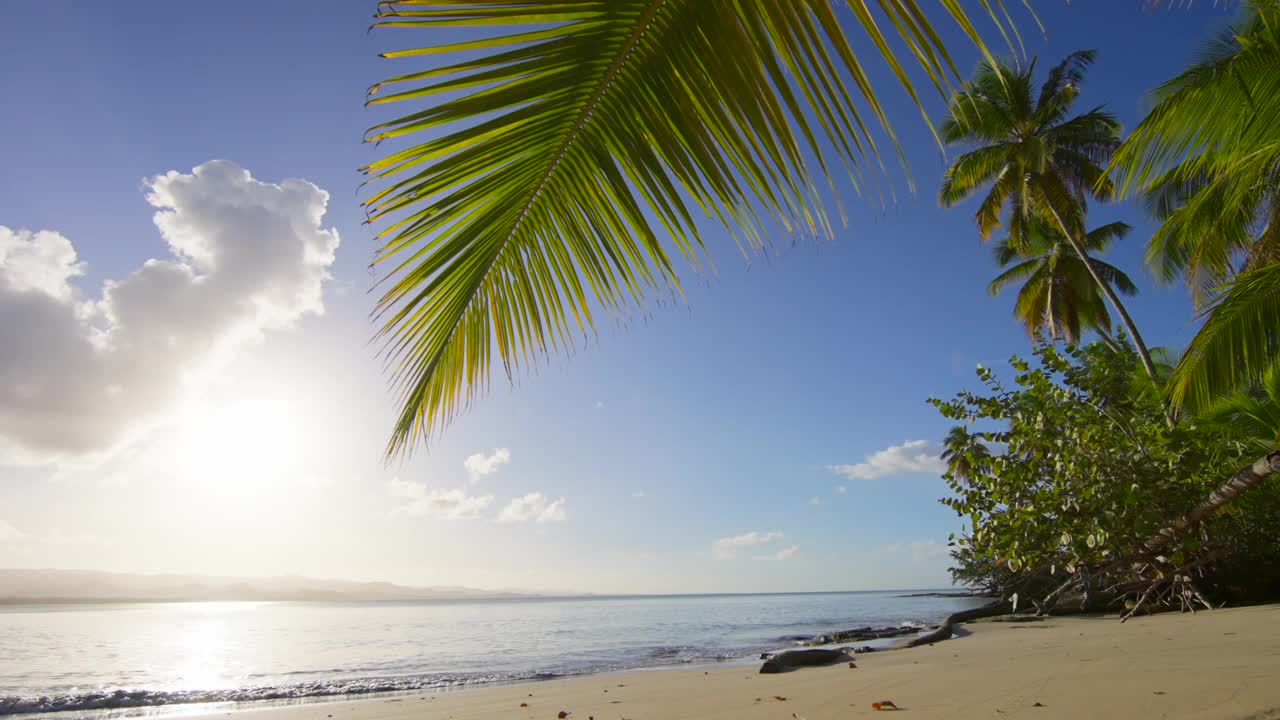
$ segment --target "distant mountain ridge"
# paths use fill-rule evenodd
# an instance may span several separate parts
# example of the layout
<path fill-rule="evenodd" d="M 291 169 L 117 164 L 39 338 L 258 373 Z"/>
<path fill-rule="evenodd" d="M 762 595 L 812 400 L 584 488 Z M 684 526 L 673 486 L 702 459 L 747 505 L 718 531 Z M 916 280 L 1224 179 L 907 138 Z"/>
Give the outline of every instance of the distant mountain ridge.
<path fill-rule="evenodd" d="M 208 601 L 397 601 L 536 597 L 540 594 L 509 591 L 493 591 L 454 586 L 434 587 L 413 587 L 384 582 L 362 582 L 289 576 L 257 578 L 167 574 L 137 574 L 82 570 L 32 569 L 0 569 L 0 603 L 126 601 L 149 602 Z"/>

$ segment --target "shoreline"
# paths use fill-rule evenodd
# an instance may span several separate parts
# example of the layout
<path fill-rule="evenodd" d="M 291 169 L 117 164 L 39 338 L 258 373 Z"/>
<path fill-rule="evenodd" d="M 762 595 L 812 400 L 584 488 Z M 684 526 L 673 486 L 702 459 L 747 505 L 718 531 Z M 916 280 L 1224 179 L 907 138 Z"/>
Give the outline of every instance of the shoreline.
<path fill-rule="evenodd" d="M 525 677 L 462 681 L 436 685 L 280 696 L 251 699 L 175 700 L 166 702 L 129 704 L 101 707 L 79 707 L 55 710 L 23 710 L 15 712 L 0 712 L 0 718 L 19 720 L 89 718 L 96 720 L 143 717 L 200 716 L 292 706 L 385 701 L 397 698 L 482 691 L 513 686 L 538 686 L 549 682 L 579 680 L 637 673 L 655 673 L 734 668 L 749 668 L 754 671 L 764 660 L 763 656 L 813 648 L 843 648 L 852 653 L 855 648 L 849 643 L 829 643 L 818 646 L 797 642 L 785 647 L 781 642 L 775 649 L 754 650 L 739 656 L 618 668 L 588 669 L 562 674 L 538 673 Z M 924 636 L 935 626 L 927 625 L 919 628 L 915 635 L 900 635 L 858 641 L 858 647 L 869 647 L 878 652 L 900 649 L 901 641 Z M 283 691 L 283 688 L 265 686 L 229 689 L 228 693 L 252 691 Z M 393 682 L 400 678 L 369 678 L 373 681 Z M 220 691 L 193 691 L 212 694 Z"/>
<path fill-rule="evenodd" d="M 1137 617 L 1122 625 L 1115 615 L 1056 617 L 1028 623 L 979 621 L 965 625 L 964 638 L 926 646 L 857 655 L 855 670 L 845 664 L 760 676 L 757 664 L 737 663 L 630 670 L 537 681 L 367 696 L 354 699 L 323 698 L 223 706 L 163 706 L 91 713 L 96 717 L 180 715 L 201 720 L 235 716 L 234 720 L 416 720 L 549 719 L 568 711 L 570 720 L 667 720 L 676 718 L 812 720 L 875 716 L 870 703 L 888 700 L 919 718 L 1019 717 L 1073 720 L 1084 718 L 1220 718 L 1224 720 L 1280 720 L 1280 605 L 1259 605 L 1183 615 L 1172 613 Z M 66 712 L 28 717 L 84 717 L 85 713 Z"/>
<path fill-rule="evenodd" d="M 857 670 L 843 664 L 761 676 L 756 665 L 630 671 L 396 698 L 380 698 L 233 711 L 244 720 L 387 720 L 523 718 L 543 720 L 568 711 L 570 720 L 650 720 L 679 718 L 816 719 L 877 716 L 870 703 L 889 700 L 919 718 L 1017 717 L 1054 718 L 1221 718 L 1228 720 L 1280 718 L 1280 684 L 1273 679 L 1280 668 L 1280 605 L 1227 608 L 1193 615 L 1168 614 L 1140 617 L 1121 625 L 1115 615 L 1053 618 L 1033 623 L 970 623 L 964 640 L 856 656 Z"/>

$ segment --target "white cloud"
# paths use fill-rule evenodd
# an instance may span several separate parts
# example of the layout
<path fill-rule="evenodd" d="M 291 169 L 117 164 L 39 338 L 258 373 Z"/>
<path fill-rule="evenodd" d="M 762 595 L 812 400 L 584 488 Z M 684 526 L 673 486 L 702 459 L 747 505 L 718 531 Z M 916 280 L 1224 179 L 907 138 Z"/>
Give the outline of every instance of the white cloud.
<path fill-rule="evenodd" d="M 340 240 L 336 230 L 321 227 L 329 194 L 310 182 L 295 179 L 276 184 L 260 182 L 234 163 L 211 160 L 187 174 L 172 172 L 146 180 L 147 200 L 156 210 L 154 222 L 168 246 L 169 259 L 149 259 L 122 279 L 105 281 L 100 295 L 84 297 L 71 281 L 85 272 L 71 241 L 53 231 L 32 232 L 0 226 L 0 324 L 5 334 L 0 353 L 0 452 L 8 463 L 35 464 L 86 457 L 109 451 L 168 416 L 181 398 L 186 382 L 212 370 L 219 359 L 268 330 L 289 326 L 304 315 L 323 313 L 322 290 Z"/>
<path fill-rule="evenodd" d="M 644 491 L 634 491 L 630 494 L 632 498 L 639 499 L 644 497 Z"/>
<path fill-rule="evenodd" d="M 12 525 L 0 519 L 0 544 L 7 544 L 25 540 L 29 536 Z"/>
<path fill-rule="evenodd" d="M 891 554 L 904 553 L 911 553 L 913 563 L 919 563 L 928 559 L 946 557 L 950 555 L 949 547 L 944 543 L 933 540 L 916 540 L 909 542 L 900 542 L 885 547 L 884 551 Z"/>
<path fill-rule="evenodd" d="M 37 292 L 65 302 L 72 301 L 73 289 L 69 282 L 70 278 L 85 274 L 85 262 L 78 261 L 75 249 L 69 240 L 54 232 L 44 231 L 33 233 L 26 231 L 15 231 L 0 225 L 0 278 L 12 292 Z"/>
<path fill-rule="evenodd" d="M 86 545 L 93 546 L 106 546 L 111 544 L 106 540 L 93 534 L 81 532 L 75 533 L 67 533 L 55 528 L 38 535 L 24 532 L 4 520 L 0 520 L 0 546 L 24 546 L 28 548 L 56 546 Z"/>
<path fill-rule="evenodd" d="M 774 553 L 759 556 L 755 559 L 766 560 L 786 561 L 793 558 L 799 553 L 800 545 L 794 545 L 782 549 Z"/>
<path fill-rule="evenodd" d="M 945 471 L 945 465 L 939 457 L 942 449 L 939 444 L 926 440 L 912 440 L 899 445 L 880 450 L 866 457 L 863 463 L 830 466 L 831 470 L 850 479 L 873 479 L 891 475 L 911 473 L 923 473 L 940 474 Z"/>
<path fill-rule="evenodd" d="M 432 517 L 442 519 L 475 519 L 493 502 L 493 495 L 477 496 L 470 496 L 462 489 L 445 490 L 439 489 L 428 490 L 425 485 L 421 483 L 394 478 L 388 482 L 388 492 L 394 497 L 407 501 L 393 510 L 391 514 L 418 517 Z"/>
<path fill-rule="evenodd" d="M 833 489 L 833 493 L 837 495 L 843 495 L 847 493 L 847 487 L 843 485 L 836 485 Z"/>
<path fill-rule="evenodd" d="M 823 499 L 816 496 L 812 496 L 809 501 L 809 504 L 816 506 L 823 505 L 824 503 Z"/>
<path fill-rule="evenodd" d="M 735 536 L 722 538 L 713 543 L 713 552 L 716 557 L 722 559 L 730 559 L 736 556 L 738 549 L 771 543 L 784 537 L 782 532 L 774 531 L 768 532 L 752 531 Z"/>
<path fill-rule="evenodd" d="M 476 482 L 481 476 L 489 475 L 495 472 L 503 465 L 508 464 L 511 460 L 511 451 L 507 448 L 498 448 L 488 455 L 481 453 L 476 453 L 466 458 L 464 465 L 472 482 Z"/>
<path fill-rule="evenodd" d="M 541 492 L 533 492 L 512 500 L 499 514 L 497 520 L 504 522 L 530 522 L 543 523 L 562 522 L 566 520 L 565 501 L 563 497 L 551 503 Z"/>

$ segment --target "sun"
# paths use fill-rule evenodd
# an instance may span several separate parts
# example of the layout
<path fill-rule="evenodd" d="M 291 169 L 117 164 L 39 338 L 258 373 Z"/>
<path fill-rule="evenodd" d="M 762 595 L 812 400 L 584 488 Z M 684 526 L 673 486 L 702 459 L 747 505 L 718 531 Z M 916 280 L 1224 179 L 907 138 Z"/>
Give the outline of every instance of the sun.
<path fill-rule="evenodd" d="M 219 403 L 195 405 L 183 413 L 178 426 L 177 462 L 180 479 L 196 487 L 213 489 L 220 496 L 241 495 L 242 491 L 257 490 L 300 482 L 305 457 L 302 436 L 303 418 L 280 397 L 249 396 Z"/>

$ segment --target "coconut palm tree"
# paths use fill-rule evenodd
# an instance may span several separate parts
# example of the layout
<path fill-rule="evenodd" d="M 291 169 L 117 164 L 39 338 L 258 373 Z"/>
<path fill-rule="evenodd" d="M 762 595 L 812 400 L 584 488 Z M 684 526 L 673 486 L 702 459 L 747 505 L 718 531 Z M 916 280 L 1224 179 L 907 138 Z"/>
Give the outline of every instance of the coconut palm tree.
<path fill-rule="evenodd" d="M 964 426 L 952 426 L 943 443 L 943 450 L 939 457 L 946 465 L 948 470 L 955 478 L 964 479 L 970 478 L 975 468 L 984 464 L 990 457 L 990 448 L 982 443 L 979 435 L 968 432 Z"/>
<path fill-rule="evenodd" d="M 1108 345 L 1116 346 L 1111 337 L 1111 317 L 1104 299 L 1085 264 L 1059 230 L 1042 218 L 1036 218 L 1029 226 L 1027 236 L 1020 243 L 1009 237 L 1002 238 L 993 248 L 996 261 L 1005 270 L 989 284 L 988 289 L 993 296 L 1014 284 L 1021 283 L 1014 313 L 1032 335 L 1042 327 L 1049 339 L 1064 339 L 1070 343 L 1079 343 L 1084 330 L 1092 330 L 1098 333 Z M 1122 222 L 1114 222 L 1094 229 L 1084 236 L 1083 245 L 1090 254 L 1103 253 L 1111 243 L 1125 236 L 1132 227 Z M 1123 271 L 1091 255 L 1089 260 L 1095 271 L 1110 286 L 1127 297 L 1136 294 L 1137 288 Z"/>
<path fill-rule="evenodd" d="M 408 28 L 439 44 L 384 53 L 386 58 L 444 61 L 412 67 L 370 89 L 369 105 L 412 104 L 407 114 L 373 126 L 365 139 L 393 147 L 363 170 L 376 186 L 364 202 L 370 221 L 380 226 L 376 263 L 384 272 L 385 291 L 377 305 L 384 351 L 403 405 L 387 450 L 394 455 L 425 439 L 487 388 L 491 364 L 499 360 L 508 376 L 594 331 L 601 315 L 625 315 L 654 297 L 680 294 L 675 254 L 699 268 L 707 264 L 701 214 L 734 232 L 744 252 L 765 247 L 773 230 L 821 235 L 831 231 L 818 187 L 842 167 L 859 187 L 879 184 L 884 152 L 902 153 L 865 65 L 874 58 L 884 63 L 919 108 L 921 99 L 907 69 L 913 65 L 942 96 L 961 78 L 925 7 L 955 22 L 985 56 L 990 56 L 969 17 L 953 0 L 886 0 L 873 4 L 803 0 L 406 0 L 378 3 L 375 28 Z M 1004 23 L 1001 2 L 982 3 L 993 21 Z"/>
<path fill-rule="evenodd" d="M 1154 213 L 1164 221 L 1149 245 L 1148 260 L 1164 280 L 1184 277 L 1206 319 L 1172 374 L 1169 391 L 1173 404 L 1201 408 L 1244 384 L 1258 381 L 1280 351 L 1280 180 L 1280 0 L 1246 0 L 1243 19 L 1207 44 L 1194 64 L 1154 92 L 1155 105 L 1117 151 L 1112 162 L 1119 195 L 1143 194 Z"/>
<path fill-rule="evenodd" d="M 1086 72 L 1097 56 L 1093 50 L 1072 53 L 1051 69 L 1037 93 L 1034 86 L 1035 62 L 1021 68 L 1002 62 L 984 64 L 952 101 L 941 129 L 944 142 L 973 148 L 957 157 L 945 174 L 938 198 L 945 208 L 986 190 L 974 216 L 984 242 L 1001 223 L 1001 215 L 1007 212 L 1007 229 L 1012 247 L 1022 254 L 1029 251 L 1035 223 L 1044 220 L 1054 226 L 1080 259 L 1096 287 L 1118 315 L 1133 342 L 1145 370 L 1154 380 L 1156 372 L 1143 338 L 1113 288 L 1090 257 L 1085 244 L 1084 217 L 1088 198 L 1107 200 L 1112 190 L 1103 168 L 1119 141 L 1119 125 L 1115 117 L 1099 108 L 1070 116 Z"/>

